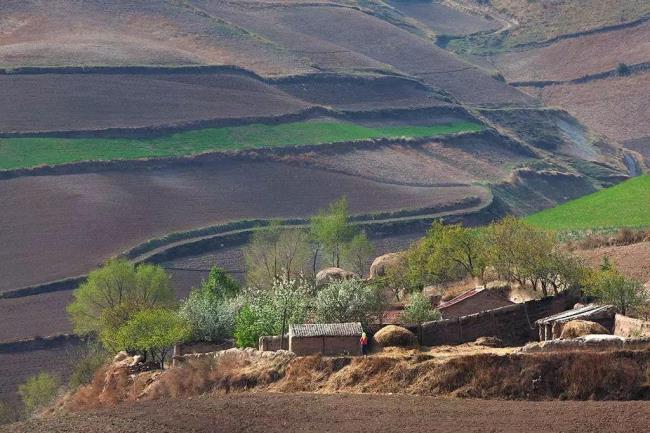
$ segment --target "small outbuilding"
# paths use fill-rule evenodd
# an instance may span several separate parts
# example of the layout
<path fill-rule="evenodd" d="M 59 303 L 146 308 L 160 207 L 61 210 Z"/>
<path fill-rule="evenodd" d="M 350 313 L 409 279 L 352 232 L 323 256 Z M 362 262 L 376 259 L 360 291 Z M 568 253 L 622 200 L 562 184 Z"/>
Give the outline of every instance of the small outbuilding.
<path fill-rule="evenodd" d="M 540 341 L 550 340 L 559 338 L 561 334 L 563 325 L 571 321 L 578 320 L 588 321 L 598 323 L 611 332 L 614 327 L 614 319 L 616 311 L 615 307 L 611 305 L 602 305 L 590 304 L 586 306 L 566 311 L 537 320 L 535 323 L 539 330 L 539 337 Z"/>
<path fill-rule="evenodd" d="M 355 323 L 313 324 L 302 324 L 290 325 L 289 330 L 289 350 L 299 356 L 303 356 L 315 354 L 320 354 L 329 356 L 344 355 L 360 355 L 360 343 L 359 341 L 363 331 L 361 323 L 357 322 Z"/>
<path fill-rule="evenodd" d="M 443 318 L 447 319 L 470 315 L 515 304 L 495 290 L 488 289 L 481 287 L 477 287 L 466 292 L 448 301 L 440 303 L 437 307 Z"/>

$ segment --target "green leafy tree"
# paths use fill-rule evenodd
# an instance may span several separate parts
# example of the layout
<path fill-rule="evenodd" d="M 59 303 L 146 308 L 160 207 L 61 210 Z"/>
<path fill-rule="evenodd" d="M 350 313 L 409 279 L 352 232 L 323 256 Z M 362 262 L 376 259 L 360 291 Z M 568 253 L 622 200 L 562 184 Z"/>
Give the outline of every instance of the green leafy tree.
<path fill-rule="evenodd" d="M 208 296 L 208 293 L 218 300 L 232 299 L 240 293 L 240 285 L 222 268 L 214 266 L 211 270 L 207 279 L 202 283 L 201 288 Z"/>
<path fill-rule="evenodd" d="M 161 368 L 164 368 L 164 361 L 169 351 L 175 344 L 187 340 L 191 334 L 190 326 L 175 311 L 163 308 L 157 308 L 138 311 L 132 318 L 117 330 L 114 340 L 117 344 L 119 349 L 141 354 L 147 359 L 151 359 L 159 363 Z"/>
<path fill-rule="evenodd" d="M 361 276 L 365 276 L 369 268 L 369 264 L 374 252 L 374 248 L 371 242 L 365 233 L 361 232 L 356 234 L 344 248 L 344 262 L 349 266 L 352 271 Z"/>
<path fill-rule="evenodd" d="M 59 382 L 56 377 L 46 372 L 42 372 L 37 375 L 30 378 L 23 384 L 19 386 L 18 393 L 22 400 L 26 414 L 30 415 L 43 408 L 53 402 L 57 395 L 59 387 Z"/>
<path fill-rule="evenodd" d="M 124 260 L 111 260 L 101 268 L 90 273 L 86 282 L 74 291 L 73 295 L 74 299 L 67 309 L 76 333 L 83 335 L 95 333 L 100 335 L 113 332 L 124 323 L 135 313 L 142 310 L 160 306 L 171 306 L 176 300 L 167 273 L 159 266 L 147 264 L 136 266 Z"/>
<path fill-rule="evenodd" d="M 316 317 L 318 321 L 326 323 L 362 322 L 366 326 L 373 318 L 378 319 L 385 309 L 385 302 L 379 290 L 356 279 L 333 281 L 327 286 L 318 292 L 316 300 Z"/>
<path fill-rule="evenodd" d="M 620 313 L 624 315 L 634 310 L 647 307 L 649 301 L 648 295 L 641 282 L 625 277 L 611 264 L 607 264 L 607 266 L 592 272 L 587 276 L 584 282 L 584 290 L 586 294 L 593 296 L 601 303 L 606 304 L 611 304 L 617 307 Z"/>
<path fill-rule="evenodd" d="M 260 337 L 266 335 L 281 335 L 283 339 L 289 325 L 297 323 L 304 323 L 309 315 L 312 287 L 303 279 L 289 279 L 283 278 L 276 281 L 270 290 L 253 290 L 243 295 L 245 299 L 235 321 L 235 339 L 238 347 L 257 347 Z"/>
<path fill-rule="evenodd" d="M 422 324 L 426 322 L 438 320 L 442 317 L 439 311 L 431 306 L 429 299 L 421 293 L 416 293 L 411 298 L 410 304 L 403 311 L 401 316 L 403 323 L 417 324 L 418 328 L 418 338 L 421 345 L 422 342 Z"/>
<path fill-rule="evenodd" d="M 446 225 L 440 221 L 435 221 L 424 238 L 409 249 L 407 255 L 408 280 L 412 288 L 420 289 L 426 285 L 457 280 L 468 275 L 482 277 L 487 264 L 487 244 L 483 232 L 478 230 L 465 228 L 459 225 Z"/>
<path fill-rule="evenodd" d="M 275 223 L 268 227 L 256 231 L 244 251 L 247 267 L 247 281 L 250 286 L 261 288 L 270 288 L 276 280 L 283 278 L 287 279 L 294 278 L 306 272 L 309 268 L 309 263 L 311 255 L 311 248 L 308 235 L 304 230 L 296 229 L 284 229 Z"/>
<path fill-rule="evenodd" d="M 311 233 L 313 238 L 317 243 L 329 256 L 329 262 L 331 266 L 340 267 L 342 255 L 345 247 L 355 234 L 350 222 L 348 203 L 346 197 L 342 198 L 330 204 L 327 209 L 321 211 L 311 219 Z"/>

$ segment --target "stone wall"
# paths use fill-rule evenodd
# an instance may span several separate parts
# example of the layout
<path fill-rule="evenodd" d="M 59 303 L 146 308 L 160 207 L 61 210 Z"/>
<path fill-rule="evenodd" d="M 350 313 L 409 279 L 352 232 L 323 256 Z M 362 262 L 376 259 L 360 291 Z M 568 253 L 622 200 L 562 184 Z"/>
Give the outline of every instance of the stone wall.
<path fill-rule="evenodd" d="M 459 344 L 473 341 L 480 337 L 487 336 L 492 336 L 502 339 L 506 344 L 519 345 L 531 341 L 537 340 L 538 332 L 534 324 L 536 320 L 571 309 L 577 300 L 576 295 L 565 293 L 557 296 L 516 304 L 461 317 L 425 323 L 422 330 L 422 343 L 426 346 L 432 346 L 450 344 Z"/>
<path fill-rule="evenodd" d="M 650 337 L 650 322 L 632 318 L 622 315 L 616 313 L 614 320 L 614 335 L 625 337 Z"/>

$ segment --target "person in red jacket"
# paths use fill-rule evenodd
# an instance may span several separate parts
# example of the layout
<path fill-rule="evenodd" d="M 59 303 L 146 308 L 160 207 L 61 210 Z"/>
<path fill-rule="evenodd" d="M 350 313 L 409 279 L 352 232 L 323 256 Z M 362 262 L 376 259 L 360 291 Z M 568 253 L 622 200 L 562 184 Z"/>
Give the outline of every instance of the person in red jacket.
<path fill-rule="evenodd" d="M 363 356 L 367 356 L 368 340 L 366 333 L 364 332 L 363 332 L 360 339 L 361 352 Z"/>

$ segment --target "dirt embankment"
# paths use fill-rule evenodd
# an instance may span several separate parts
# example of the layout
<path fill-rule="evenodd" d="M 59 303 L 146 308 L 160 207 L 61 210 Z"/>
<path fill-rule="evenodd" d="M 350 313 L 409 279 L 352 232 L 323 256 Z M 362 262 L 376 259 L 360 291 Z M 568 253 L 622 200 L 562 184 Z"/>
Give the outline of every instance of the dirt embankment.
<path fill-rule="evenodd" d="M 484 350 L 471 355 L 437 357 L 436 353 L 408 351 L 401 355 L 392 353 L 361 357 L 296 357 L 290 352 L 260 352 L 250 349 L 242 350 L 232 349 L 227 351 L 199 357 L 187 357 L 180 366 L 161 372 L 149 372 L 132 375 L 128 361 L 120 361 L 98 372 L 93 383 L 64 398 L 51 411 L 88 409 L 108 406 L 126 401 L 141 401 L 185 397 L 210 392 L 231 392 L 251 390 L 265 390 L 283 392 L 401 394 L 472 398 L 494 398 L 539 400 L 560 399 L 625 400 L 650 398 L 650 352 L 642 351 L 540 353 L 534 354 L 511 353 L 499 354 Z"/>

